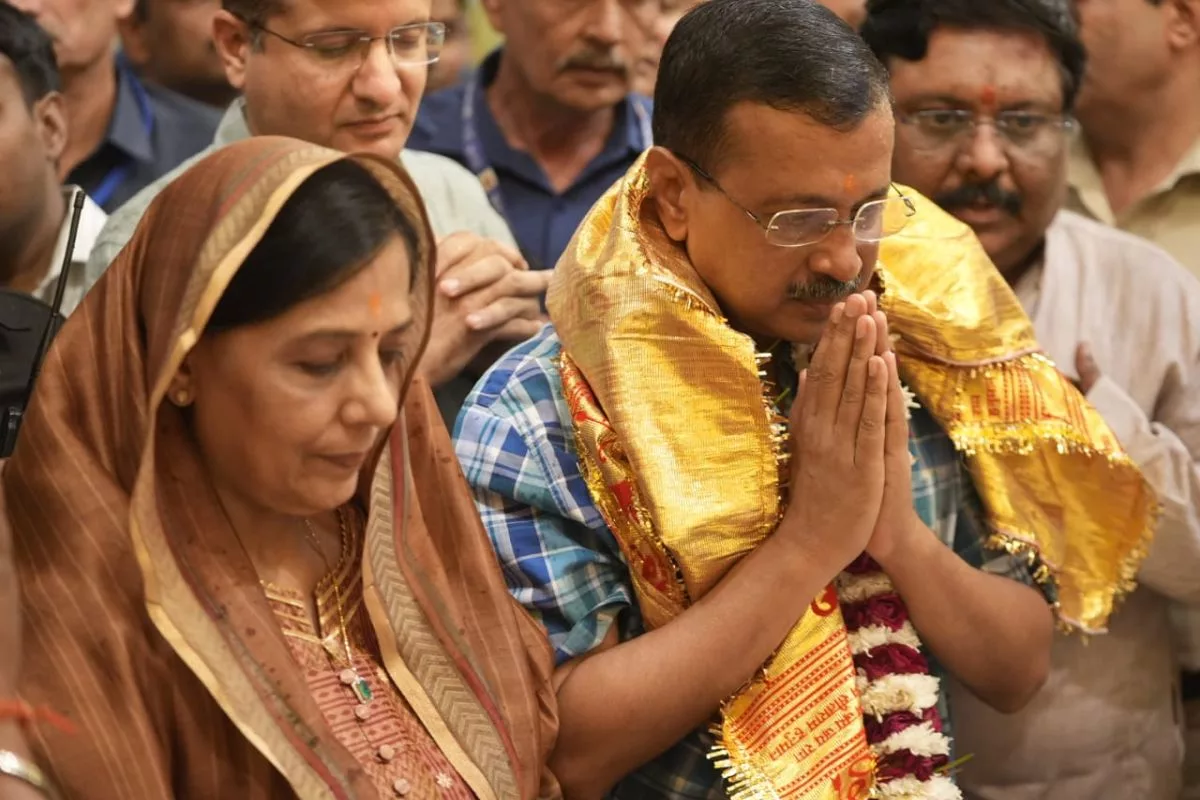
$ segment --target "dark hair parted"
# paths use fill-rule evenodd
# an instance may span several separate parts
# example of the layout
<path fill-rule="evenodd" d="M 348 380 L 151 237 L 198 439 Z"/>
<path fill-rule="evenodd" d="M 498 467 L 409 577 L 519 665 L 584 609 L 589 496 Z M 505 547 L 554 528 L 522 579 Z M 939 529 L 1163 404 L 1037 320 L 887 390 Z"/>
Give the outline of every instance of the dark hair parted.
<path fill-rule="evenodd" d="M 1068 0 L 869 0 L 867 18 L 861 31 L 863 37 L 885 66 L 891 57 L 918 62 L 926 56 L 930 35 L 940 27 L 974 30 L 1016 31 L 1034 33 L 1044 39 L 1060 65 L 1065 113 L 1073 110 L 1084 72 L 1086 52 L 1079 38 L 1078 24 Z"/>
<path fill-rule="evenodd" d="M 0 0 L 0 53 L 12 63 L 26 103 L 29 107 L 51 92 L 60 91 L 60 76 L 51 38 L 32 16 L 16 8 L 7 2 Z"/>
<path fill-rule="evenodd" d="M 339 287 L 363 270 L 392 237 L 399 236 L 404 243 L 410 260 L 410 286 L 420 268 L 418 225 L 404 214 L 387 191 L 362 165 L 345 158 L 317 170 L 289 197 L 238 271 L 214 310 L 206 330 L 215 333 L 274 319 L 299 304 Z"/>
<path fill-rule="evenodd" d="M 781 111 L 804 113 L 818 123 L 840 130 L 852 130 L 874 111 L 890 102 L 888 75 L 856 32 L 816 0 L 708 0 L 685 15 L 669 37 L 661 59 L 654 100 L 653 129 L 656 144 L 688 157 L 713 170 L 726 146 L 726 117 L 731 108 L 745 102 L 762 104 Z"/>

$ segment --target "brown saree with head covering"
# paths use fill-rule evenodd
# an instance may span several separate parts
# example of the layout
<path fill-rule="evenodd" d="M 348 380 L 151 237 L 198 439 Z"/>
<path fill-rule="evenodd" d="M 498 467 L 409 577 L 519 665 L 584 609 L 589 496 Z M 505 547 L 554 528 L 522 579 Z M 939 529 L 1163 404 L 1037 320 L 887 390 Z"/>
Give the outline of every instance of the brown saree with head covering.
<path fill-rule="evenodd" d="M 132 240 L 59 334 L 48 357 L 4 484 L 22 593 L 25 652 L 20 684 L 22 698 L 64 713 L 79 729 L 73 736 L 41 729 L 33 741 L 39 760 L 70 798 L 133 800 L 144 798 L 375 798 L 377 789 L 329 729 L 288 649 L 246 553 L 222 513 L 181 413 L 164 399 L 166 387 L 237 270 L 292 192 L 319 167 L 349 156 L 291 140 L 261 137 L 234 145 L 203 160 L 160 195 Z M 544 634 L 509 597 L 427 385 L 417 378 L 405 388 L 400 419 L 361 478 L 361 499 L 367 514 L 362 566 L 365 602 L 388 674 L 441 750 L 477 797 L 501 800 L 558 795 L 557 786 L 544 768 L 557 729 L 549 677 L 553 662 Z M 433 242 L 417 190 L 399 166 L 375 158 L 352 156 L 377 178 L 423 234 L 415 281 L 418 312 L 405 363 L 415 364 L 428 337 L 433 291 Z"/>

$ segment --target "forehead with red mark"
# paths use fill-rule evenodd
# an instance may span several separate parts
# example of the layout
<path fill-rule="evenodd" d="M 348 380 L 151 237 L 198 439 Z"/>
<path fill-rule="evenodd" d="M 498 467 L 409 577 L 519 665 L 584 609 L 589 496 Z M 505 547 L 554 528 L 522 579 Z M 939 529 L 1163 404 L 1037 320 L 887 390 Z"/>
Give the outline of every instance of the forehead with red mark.
<path fill-rule="evenodd" d="M 962 30 L 942 26 L 930 36 L 926 57 L 917 62 L 897 58 L 890 59 L 891 85 L 898 107 L 907 111 L 922 107 L 942 107 L 950 105 L 991 113 L 1020 105 L 1056 111 L 1062 104 L 1062 78 L 1058 62 L 1046 42 L 1038 34 L 1016 31 Z"/>

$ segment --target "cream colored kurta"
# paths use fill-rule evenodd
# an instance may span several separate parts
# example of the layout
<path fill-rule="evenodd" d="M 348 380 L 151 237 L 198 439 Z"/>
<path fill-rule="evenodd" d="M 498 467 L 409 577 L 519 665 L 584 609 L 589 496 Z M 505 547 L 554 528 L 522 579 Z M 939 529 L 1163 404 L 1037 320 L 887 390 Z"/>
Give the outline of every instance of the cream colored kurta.
<path fill-rule="evenodd" d="M 1140 586 L 1111 619 L 1109 635 L 1083 642 L 1077 635 L 1056 637 L 1050 679 L 1033 703 L 1019 715 L 1005 716 L 990 710 L 958 685 L 951 692 L 958 755 L 975 754 L 959 776 L 967 797 L 996 800 L 1179 800 L 1183 750 L 1177 695 L 1177 666 L 1168 615 L 1169 600 L 1200 603 L 1200 350 L 1200 282 L 1163 251 L 1145 241 L 1064 210 L 1048 232 L 1044 267 L 1026 276 L 1015 291 L 1034 322 L 1040 344 L 1065 373 L 1074 377 L 1076 345 L 1087 341 L 1104 376 L 1088 396 L 1160 495 L 1164 510 L 1154 544 L 1139 574 Z"/>

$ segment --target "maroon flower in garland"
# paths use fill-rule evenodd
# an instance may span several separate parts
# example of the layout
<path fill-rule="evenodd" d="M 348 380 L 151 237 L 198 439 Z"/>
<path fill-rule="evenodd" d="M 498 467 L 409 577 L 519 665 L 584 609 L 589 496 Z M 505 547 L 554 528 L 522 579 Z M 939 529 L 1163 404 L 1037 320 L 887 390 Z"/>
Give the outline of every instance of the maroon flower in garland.
<path fill-rule="evenodd" d="M 876 775 L 878 780 L 882 782 L 910 776 L 922 781 L 927 781 L 950 762 L 947 756 L 919 756 L 907 750 L 901 750 L 881 758 L 877 766 Z"/>
<path fill-rule="evenodd" d="M 872 596 L 861 602 L 850 604 L 843 608 L 843 615 L 848 629 L 852 631 L 872 625 L 881 625 L 893 631 L 899 631 L 909 618 L 906 606 L 898 594 L 891 592 Z"/>
<path fill-rule="evenodd" d="M 854 658 L 855 666 L 866 673 L 868 680 L 874 681 L 886 675 L 905 674 L 929 674 L 928 660 L 918 651 L 908 645 L 898 644 L 886 644 Z"/>
<path fill-rule="evenodd" d="M 942 731 L 942 724 L 936 710 L 931 708 L 918 715 L 911 712 L 897 712 L 886 715 L 881 721 L 869 715 L 864 719 L 867 732 L 868 740 L 874 742 L 881 742 L 892 735 L 910 727 L 928 722 L 932 724 L 935 730 Z"/>
<path fill-rule="evenodd" d="M 853 562 L 842 571 L 853 575 L 858 575 L 882 572 L 880 565 L 864 552 Z"/>

